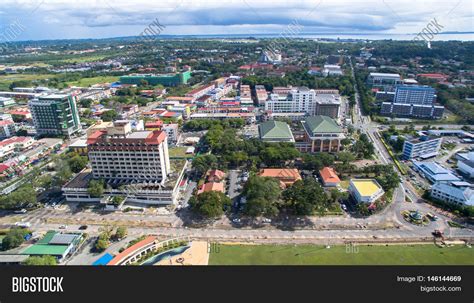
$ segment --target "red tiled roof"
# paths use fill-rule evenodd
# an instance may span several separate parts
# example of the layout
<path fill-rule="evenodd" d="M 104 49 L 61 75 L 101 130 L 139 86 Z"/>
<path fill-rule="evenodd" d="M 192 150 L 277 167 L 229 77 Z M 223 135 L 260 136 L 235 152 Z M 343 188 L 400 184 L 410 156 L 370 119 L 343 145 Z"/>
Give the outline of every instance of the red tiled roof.
<path fill-rule="evenodd" d="M 278 179 L 286 185 L 291 185 L 295 182 L 302 179 L 297 169 L 285 169 L 273 168 L 269 168 L 267 169 L 262 169 L 259 174 L 262 177 L 269 177 Z"/>
<path fill-rule="evenodd" d="M 2 173 L 9 168 L 9 166 L 5 164 L 0 164 L 0 173 Z"/>
<path fill-rule="evenodd" d="M 0 126 L 4 126 L 13 124 L 15 123 L 11 120 L 0 120 Z"/>
<path fill-rule="evenodd" d="M 329 167 L 325 167 L 319 171 L 320 174 L 325 184 L 326 183 L 336 183 L 340 182 L 340 180 L 339 178 L 333 169 L 334 168 Z"/>
<path fill-rule="evenodd" d="M 418 74 L 417 76 L 421 77 L 430 78 L 438 78 L 442 79 L 447 78 L 447 76 L 443 74 L 437 73 L 426 73 L 424 74 Z"/>
<path fill-rule="evenodd" d="M 204 192 L 213 191 L 218 191 L 223 193 L 225 192 L 224 187 L 224 183 L 220 182 L 209 182 L 202 185 L 198 192 L 198 194 L 200 194 Z"/>
<path fill-rule="evenodd" d="M 145 139 L 145 143 L 147 144 L 156 145 L 161 144 L 166 138 L 166 133 L 163 131 L 152 131 L 152 133 Z"/>
<path fill-rule="evenodd" d="M 209 181 L 209 178 L 217 177 L 218 178 L 221 180 L 225 177 L 225 172 L 216 169 L 212 170 L 209 170 L 206 175 Z"/>
<path fill-rule="evenodd" d="M 131 246 L 120 253 L 113 258 L 107 265 L 107 266 L 112 265 L 116 265 L 124 259 L 135 252 L 136 251 L 145 246 L 152 243 L 153 242 L 158 238 L 154 236 L 148 236 L 143 240 Z"/>
<path fill-rule="evenodd" d="M 103 130 L 100 130 L 96 131 L 87 137 L 87 144 L 92 144 L 96 142 L 101 136 L 107 133 L 107 131 Z"/>

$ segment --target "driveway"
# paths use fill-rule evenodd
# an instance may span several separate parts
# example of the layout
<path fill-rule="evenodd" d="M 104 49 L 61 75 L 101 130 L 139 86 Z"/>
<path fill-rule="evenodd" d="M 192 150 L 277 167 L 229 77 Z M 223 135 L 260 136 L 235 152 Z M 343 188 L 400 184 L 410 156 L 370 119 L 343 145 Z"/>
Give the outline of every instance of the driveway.
<path fill-rule="evenodd" d="M 239 182 L 239 177 L 240 171 L 238 170 L 230 170 L 229 173 L 229 186 L 228 195 L 232 200 L 237 197 L 240 193 L 239 188 L 238 190 Z"/>

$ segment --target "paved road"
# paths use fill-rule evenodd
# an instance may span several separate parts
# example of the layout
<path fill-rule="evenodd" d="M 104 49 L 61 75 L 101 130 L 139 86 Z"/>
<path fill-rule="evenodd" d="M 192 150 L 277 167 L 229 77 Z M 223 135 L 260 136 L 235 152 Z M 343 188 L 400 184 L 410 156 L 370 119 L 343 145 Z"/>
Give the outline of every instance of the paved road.
<path fill-rule="evenodd" d="M 238 183 L 238 177 L 240 173 L 240 171 L 238 170 L 230 170 L 229 173 L 229 185 L 228 196 L 232 199 L 233 199 L 239 195 L 239 190 L 236 188 L 239 186 Z"/>

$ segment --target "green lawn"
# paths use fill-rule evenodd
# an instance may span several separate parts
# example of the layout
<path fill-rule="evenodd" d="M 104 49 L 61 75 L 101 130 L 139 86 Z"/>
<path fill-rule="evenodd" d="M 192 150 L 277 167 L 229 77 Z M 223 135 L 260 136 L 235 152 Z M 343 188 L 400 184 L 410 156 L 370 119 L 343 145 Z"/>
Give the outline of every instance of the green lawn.
<path fill-rule="evenodd" d="M 210 254 L 209 265 L 456 265 L 474 265 L 474 250 L 460 245 L 447 248 L 439 248 L 430 244 L 424 245 L 391 245 L 387 246 L 377 245 L 371 246 L 359 245 L 352 249 L 342 245 L 333 246 L 328 249 L 323 246 L 309 245 L 221 245 L 219 250 Z"/>
<path fill-rule="evenodd" d="M 47 79 L 51 79 L 56 77 L 56 75 L 52 74 L 9 74 L 7 75 L 0 75 L 0 89 L 3 90 L 9 90 L 9 87 L 12 82 L 16 81 L 25 80 L 30 81 Z"/>
<path fill-rule="evenodd" d="M 185 154 L 187 147 L 172 147 L 170 148 L 169 149 L 169 157 L 172 158 L 191 158 L 195 155 L 191 154 Z"/>
<path fill-rule="evenodd" d="M 96 76 L 98 77 L 85 78 L 79 79 L 81 80 L 75 81 L 67 82 L 68 85 L 73 86 L 87 87 L 98 83 L 109 83 L 114 82 L 119 80 L 119 77 L 115 76 Z"/>
<path fill-rule="evenodd" d="M 102 60 L 108 56 L 102 55 L 90 55 L 88 56 L 79 56 L 67 59 L 60 60 L 60 62 L 67 63 L 80 63 L 89 62 L 98 61 Z"/>

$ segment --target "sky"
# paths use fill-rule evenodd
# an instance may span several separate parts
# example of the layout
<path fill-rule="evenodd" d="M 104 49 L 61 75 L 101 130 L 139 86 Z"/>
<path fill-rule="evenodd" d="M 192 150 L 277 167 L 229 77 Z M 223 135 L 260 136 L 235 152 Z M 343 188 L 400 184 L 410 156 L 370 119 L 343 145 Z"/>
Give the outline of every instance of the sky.
<path fill-rule="evenodd" d="M 441 27 L 437 27 L 445 32 L 458 31 L 463 32 L 474 31 L 474 0 L 431 0 L 426 1 L 410 0 L 376 0 L 354 1 L 328 0 L 295 1 L 285 0 L 218 0 L 200 1 L 176 0 L 0 0 L 0 42 L 28 40 L 102 38 L 140 35 L 149 25 L 156 21 L 163 26 L 160 32 L 164 35 L 265 34 L 293 35 L 311 33 L 351 34 L 355 33 L 374 34 L 409 34 L 421 32 L 434 18 Z"/>

